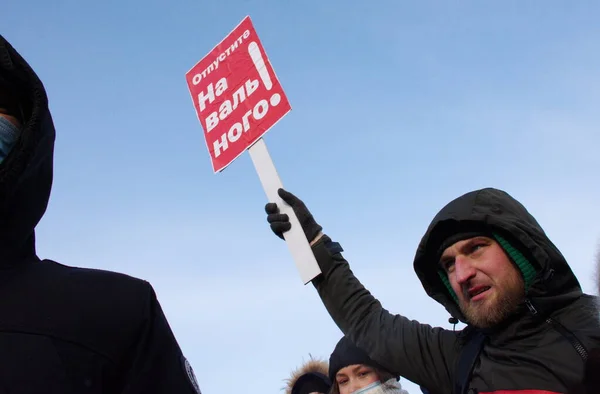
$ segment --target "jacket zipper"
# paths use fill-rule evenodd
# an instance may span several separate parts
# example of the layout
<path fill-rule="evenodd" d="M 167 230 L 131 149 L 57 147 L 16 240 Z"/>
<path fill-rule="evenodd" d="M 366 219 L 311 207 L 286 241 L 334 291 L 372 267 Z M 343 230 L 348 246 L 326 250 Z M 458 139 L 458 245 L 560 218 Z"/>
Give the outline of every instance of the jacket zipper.
<path fill-rule="evenodd" d="M 568 340 L 583 360 L 586 361 L 588 357 L 588 354 L 586 350 L 579 340 L 568 330 L 561 324 L 550 317 L 547 317 L 544 321 Z M 529 299 L 525 299 L 525 303 L 532 315 L 537 315 L 537 311 Z"/>

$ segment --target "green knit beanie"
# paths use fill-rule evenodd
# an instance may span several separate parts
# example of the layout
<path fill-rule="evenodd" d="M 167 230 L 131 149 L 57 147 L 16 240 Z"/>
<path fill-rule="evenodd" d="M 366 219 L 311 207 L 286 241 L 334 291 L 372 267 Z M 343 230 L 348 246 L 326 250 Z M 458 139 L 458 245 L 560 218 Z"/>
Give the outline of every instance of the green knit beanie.
<path fill-rule="evenodd" d="M 526 291 L 528 290 L 537 273 L 533 266 L 525 256 L 505 239 L 496 233 L 492 234 L 503 249 L 519 269 L 523 277 Z M 456 303 L 458 303 L 458 299 L 450 284 L 446 271 L 439 269 L 438 273 L 443 283 Z"/>

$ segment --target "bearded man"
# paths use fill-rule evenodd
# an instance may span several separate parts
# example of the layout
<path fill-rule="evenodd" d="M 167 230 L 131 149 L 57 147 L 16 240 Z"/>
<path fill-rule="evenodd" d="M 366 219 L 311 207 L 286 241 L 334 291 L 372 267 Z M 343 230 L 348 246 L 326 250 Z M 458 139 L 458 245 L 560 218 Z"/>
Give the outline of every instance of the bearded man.
<path fill-rule="evenodd" d="M 384 368 L 436 393 L 514 393 L 541 394 L 562 393 L 581 380 L 589 350 L 600 346 L 600 328 L 595 298 L 583 293 L 579 283 L 564 257 L 525 207 L 507 193 L 497 189 L 488 188 L 470 192 L 450 202 L 436 215 L 419 244 L 414 261 L 414 269 L 427 294 L 445 307 L 452 316 L 452 321 L 466 323 L 467 327 L 459 332 L 430 326 L 387 311 L 354 276 L 342 254 L 342 247 L 325 235 L 303 202 L 291 193 L 280 188 L 279 196 L 294 209 L 322 271 L 312 282 L 332 318 L 345 335 Z M 280 237 L 291 228 L 288 216 L 280 213 L 276 203 L 268 203 L 265 208 L 272 231 Z"/>

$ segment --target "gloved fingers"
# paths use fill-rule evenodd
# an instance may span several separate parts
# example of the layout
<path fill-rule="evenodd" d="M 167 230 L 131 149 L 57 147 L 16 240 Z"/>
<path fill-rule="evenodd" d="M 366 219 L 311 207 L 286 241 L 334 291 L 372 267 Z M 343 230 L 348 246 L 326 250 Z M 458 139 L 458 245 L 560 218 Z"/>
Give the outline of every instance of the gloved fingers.
<path fill-rule="evenodd" d="M 281 188 L 279 189 L 278 190 L 278 195 L 288 204 L 293 207 L 298 206 L 302 204 L 302 201 L 299 199 L 293 194 Z"/>
<path fill-rule="evenodd" d="M 275 222 L 270 225 L 272 231 L 279 237 L 283 239 L 283 233 L 290 230 L 291 228 L 291 223 L 287 222 Z"/>
<path fill-rule="evenodd" d="M 286 214 L 275 213 L 267 215 L 267 219 L 268 223 L 289 223 L 289 216 Z"/>
<path fill-rule="evenodd" d="M 265 212 L 268 214 L 275 214 L 279 212 L 279 209 L 276 203 L 267 203 L 265 206 Z"/>

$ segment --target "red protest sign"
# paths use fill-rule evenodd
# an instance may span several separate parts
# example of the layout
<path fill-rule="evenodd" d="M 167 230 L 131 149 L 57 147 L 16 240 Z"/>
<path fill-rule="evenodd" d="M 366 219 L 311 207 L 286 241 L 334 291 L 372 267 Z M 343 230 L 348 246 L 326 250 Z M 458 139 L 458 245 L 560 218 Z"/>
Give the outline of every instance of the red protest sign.
<path fill-rule="evenodd" d="M 205 139 L 211 158 L 212 165 L 215 172 L 221 171 L 266 133 L 272 126 L 290 111 L 291 107 L 267 57 L 249 16 L 248 16 L 206 56 L 195 65 L 185 76 L 198 118 L 204 130 Z"/>

